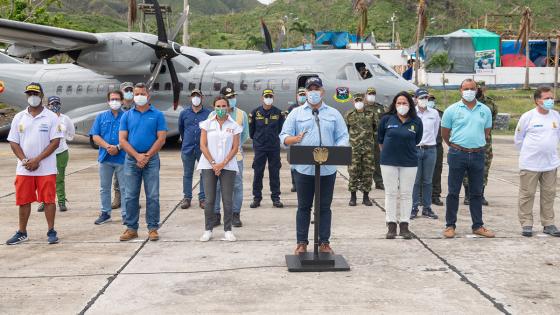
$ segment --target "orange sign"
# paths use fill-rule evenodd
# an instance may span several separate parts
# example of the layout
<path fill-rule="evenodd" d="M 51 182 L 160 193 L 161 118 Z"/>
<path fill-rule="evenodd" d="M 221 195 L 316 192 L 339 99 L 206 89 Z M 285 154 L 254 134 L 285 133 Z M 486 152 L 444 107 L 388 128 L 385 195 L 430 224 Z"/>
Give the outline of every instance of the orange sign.
<path fill-rule="evenodd" d="M 5 88 L 4 82 L 2 81 L 0 81 L 0 94 L 2 94 L 4 92 Z"/>

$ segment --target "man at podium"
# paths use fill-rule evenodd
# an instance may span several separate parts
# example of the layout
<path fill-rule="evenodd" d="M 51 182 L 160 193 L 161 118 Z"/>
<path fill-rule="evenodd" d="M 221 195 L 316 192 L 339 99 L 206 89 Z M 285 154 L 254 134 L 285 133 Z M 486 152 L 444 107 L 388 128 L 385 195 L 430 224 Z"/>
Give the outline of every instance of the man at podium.
<path fill-rule="evenodd" d="M 297 145 L 308 146 L 348 146 L 349 138 L 348 131 L 344 120 L 339 111 L 323 103 L 324 92 L 322 81 L 319 77 L 311 77 L 305 83 L 307 102 L 303 105 L 296 108 L 288 115 L 279 136 L 281 143 L 287 146 Z M 307 252 L 307 247 L 309 243 L 308 234 L 315 189 L 315 165 L 294 165 L 295 171 L 294 175 L 298 202 L 296 221 L 297 244 L 295 255 Z M 323 253 L 334 253 L 329 244 L 331 229 L 331 207 L 337 170 L 336 166 L 322 165 L 320 169 L 321 178 L 320 182 L 321 192 L 320 200 L 319 251 Z"/>

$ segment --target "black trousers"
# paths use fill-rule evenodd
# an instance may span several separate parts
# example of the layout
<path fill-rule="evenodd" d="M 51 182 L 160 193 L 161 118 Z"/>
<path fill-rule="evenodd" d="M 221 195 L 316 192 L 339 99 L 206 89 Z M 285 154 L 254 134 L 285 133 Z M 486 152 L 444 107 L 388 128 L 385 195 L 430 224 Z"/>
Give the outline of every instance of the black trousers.
<path fill-rule="evenodd" d="M 279 176 L 281 165 L 280 150 L 272 151 L 263 151 L 255 149 L 254 152 L 254 160 L 252 166 L 254 170 L 253 189 L 253 194 L 254 200 L 262 200 L 263 178 L 267 161 L 268 161 L 269 181 L 272 201 L 278 201 L 280 198 L 280 176 Z"/>
<path fill-rule="evenodd" d="M 443 161 L 443 147 L 442 143 L 438 143 L 436 147 L 436 150 L 437 154 L 435 167 L 433 175 L 432 184 L 432 198 L 440 197 L 442 191 L 441 184 L 442 165 Z"/>

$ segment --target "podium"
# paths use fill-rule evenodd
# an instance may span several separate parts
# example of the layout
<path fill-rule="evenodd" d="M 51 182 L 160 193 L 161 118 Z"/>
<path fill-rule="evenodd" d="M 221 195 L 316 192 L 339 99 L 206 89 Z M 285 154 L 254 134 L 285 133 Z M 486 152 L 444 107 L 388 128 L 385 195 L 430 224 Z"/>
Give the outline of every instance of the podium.
<path fill-rule="evenodd" d="M 352 153 L 351 147 L 319 146 L 300 146 L 294 145 L 289 148 L 288 153 L 288 161 L 293 165 L 315 165 L 315 171 L 314 214 L 314 245 L 313 252 L 308 252 L 297 255 L 286 255 L 285 258 L 289 272 L 316 272 L 339 271 L 349 271 L 350 267 L 342 255 L 319 252 L 320 201 L 321 190 L 320 183 L 320 166 L 325 165 L 351 165 Z"/>

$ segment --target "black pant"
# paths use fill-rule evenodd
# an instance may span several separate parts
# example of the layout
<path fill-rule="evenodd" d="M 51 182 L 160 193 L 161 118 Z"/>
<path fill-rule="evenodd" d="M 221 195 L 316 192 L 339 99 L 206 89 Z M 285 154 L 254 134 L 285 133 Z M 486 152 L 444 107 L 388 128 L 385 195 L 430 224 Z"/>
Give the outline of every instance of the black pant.
<path fill-rule="evenodd" d="M 279 174 L 281 166 L 280 150 L 272 151 L 263 151 L 255 149 L 254 154 L 255 152 L 254 160 L 252 166 L 254 170 L 253 191 L 254 200 L 262 200 L 263 178 L 267 161 L 268 161 L 269 181 L 271 194 L 271 198 L 274 202 L 280 200 L 280 178 Z"/>
<path fill-rule="evenodd" d="M 433 174 L 432 185 L 432 198 L 439 198 L 441 194 L 442 191 L 441 184 L 442 165 L 443 161 L 443 147 L 442 143 L 438 143 L 436 147 L 437 156 L 436 157 L 436 162 Z"/>

